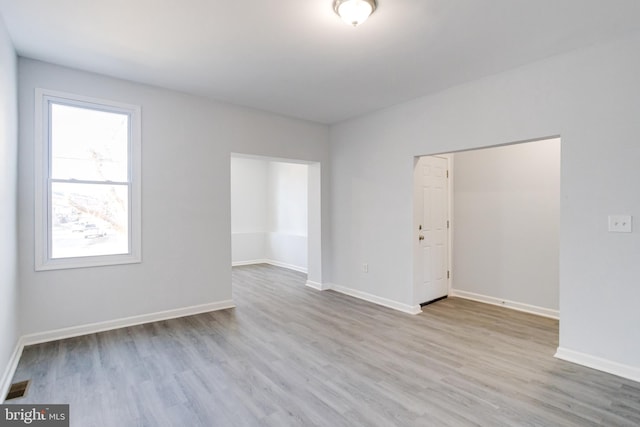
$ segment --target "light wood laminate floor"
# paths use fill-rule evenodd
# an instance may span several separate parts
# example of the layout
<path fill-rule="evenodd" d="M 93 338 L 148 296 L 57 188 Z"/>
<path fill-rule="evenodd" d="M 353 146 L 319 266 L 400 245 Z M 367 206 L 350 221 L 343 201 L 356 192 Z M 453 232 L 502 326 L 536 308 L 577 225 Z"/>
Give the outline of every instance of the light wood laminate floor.
<path fill-rule="evenodd" d="M 27 396 L 9 403 L 70 403 L 72 426 L 406 426 L 640 426 L 640 384 L 552 358 L 557 346 L 557 321 L 451 297 L 428 306 L 421 315 L 408 315 L 330 291 L 320 292 L 304 287 L 305 275 L 276 267 L 259 265 L 233 268 L 234 298 L 237 308 L 95 334 L 32 346 L 25 349 L 14 380 L 32 379 Z"/>

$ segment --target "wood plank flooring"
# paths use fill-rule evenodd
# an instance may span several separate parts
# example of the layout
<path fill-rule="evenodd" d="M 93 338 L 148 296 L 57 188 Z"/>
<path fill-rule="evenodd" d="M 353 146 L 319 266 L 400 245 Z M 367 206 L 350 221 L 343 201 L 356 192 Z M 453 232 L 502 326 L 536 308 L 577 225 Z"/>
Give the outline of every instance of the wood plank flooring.
<path fill-rule="evenodd" d="M 305 275 L 276 267 L 259 265 L 233 268 L 234 298 L 237 308 L 95 334 L 27 347 L 23 355 L 13 381 L 33 380 L 26 396 L 7 403 L 69 403 L 72 426 L 488 426 L 640 426 L 640 384 L 555 359 L 558 330 L 557 321 L 451 297 L 426 307 L 421 315 L 411 316 L 330 291 L 320 292 L 304 287 Z"/>

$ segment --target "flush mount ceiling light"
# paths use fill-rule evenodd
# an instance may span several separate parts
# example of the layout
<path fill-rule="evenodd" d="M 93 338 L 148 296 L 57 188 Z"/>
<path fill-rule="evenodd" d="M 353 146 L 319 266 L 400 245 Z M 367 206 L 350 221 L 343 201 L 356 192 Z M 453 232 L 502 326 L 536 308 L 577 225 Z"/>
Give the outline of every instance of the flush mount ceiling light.
<path fill-rule="evenodd" d="M 375 10 L 377 6 L 376 0 L 334 0 L 334 11 L 347 23 L 355 27 L 365 21 Z"/>

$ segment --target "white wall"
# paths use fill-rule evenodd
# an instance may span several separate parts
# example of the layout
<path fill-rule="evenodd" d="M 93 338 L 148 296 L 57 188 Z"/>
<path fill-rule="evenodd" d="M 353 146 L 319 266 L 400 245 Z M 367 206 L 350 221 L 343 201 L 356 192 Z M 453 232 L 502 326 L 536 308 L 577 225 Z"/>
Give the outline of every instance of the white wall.
<path fill-rule="evenodd" d="M 266 234 L 268 230 L 268 162 L 260 159 L 242 158 L 231 156 L 231 220 L 232 242 L 232 263 L 242 263 L 265 259 L 266 254 Z"/>
<path fill-rule="evenodd" d="M 304 164 L 298 164 L 278 162 L 270 162 L 268 175 L 269 209 L 269 231 L 267 239 L 267 247 L 266 258 L 277 262 L 306 272 L 308 265 L 307 261 L 308 185 L 308 166 Z"/>
<path fill-rule="evenodd" d="M 15 53 L 1 16 L 0 17 L 0 237 L 0 403 L 4 398 L 5 389 L 11 379 L 8 375 L 8 370 L 11 357 L 19 336 L 18 308 L 17 237 L 17 155 L 18 145 L 17 126 L 18 122 L 17 111 L 17 62 Z"/>
<path fill-rule="evenodd" d="M 328 163 L 328 128 L 324 126 L 212 101 L 206 99 L 26 59 L 19 59 L 20 146 L 19 151 L 19 205 L 21 245 L 19 255 L 22 315 L 20 320 L 24 333 L 32 333 L 231 299 L 230 156 L 232 152 Z M 142 264 L 82 269 L 35 272 L 33 255 L 34 193 L 33 172 L 34 140 L 34 89 L 39 87 L 142 105 L 142 215 L 143 219 Z M 323 235 L 322 248 L 328 248 L 328 235 Z M 323 223 L 328 223 L 328 210 L 322 216 Z M 328 193 L 323 192 L 323 201 L 328 200 Z"/>
<path fill-rule="evenodd" d="M 322 274 L 323 266 L 329 266 L 329 252 L 330 246 L 322 244 L 322 237 L 329 234 L 328 232 L 330 224 L 325 223 L 320 220 L 325 208 L 328 204 L 321 196 L 326 190 L 328 193 L 328 185 L 322 185 L 322 177 L 327 175 L 322 173 L 323 167 L 319 162 L 308 163 L 308 180 L 307 197 L 308 201 L 307 210 L 308 215 L 307 220 L 308 224 L 307 231 L 307 285 L 311 286 L 317 289 L 323 289 L 323 277 L 327 277 Z M 322 256 L 326 250 L 324 258 Z"/>
<path fill-rule="evenodd" d="M 269 226 L 270 231 L 295 235 L 307 236 L 307 206 L 308 166 L 304 164 L 299 164 L 280 162 L 269 162 L 269 169 L 268 174 L 270 211 Z"/>
<path fill-rule="evenodd" d="M 545 309 L 551 312 L 558 310 L 559 268 L 560 176 L 560 139 L 546 140 L 453 154 L 453 252 L 452 287 L 455 291 L 476 294 L 470 296 L 502 300 L 534 306 L 530 309 Z"/>
<path fill-rule="evenodd" d="M 309 165 L 242 157 L 231 157 L 231 206 L 232 240 L 232 263 L 237 265 L 255 262 L 268 262 L 306 272 L 308 268 L 307 256 L 308 252 L 308 207 Z"/>
<path fill-rule="evenodd" d="M 448 152 L 553 136 L 562 136 L 560 258 L 560 346 L 594 365 L 604 360 L 612 370 L 619 369 L 640 379 L 640 342 L 638 338 L 640 287 L 640 227 L 631 234 L 607 233 L 607 215 L 611 213 L 629 213 L 640 219 L 640 199 L 637 194 L 640 177 L 640 33 L 623 39 L 579 50 L 486 78 L 342 123 L 331 128 L 332 208 L 332 283 L 411 305 L 412 271 L 412 188 L 413 156 Z M 361 273 L 362 262 L 369 262 L 369 273 Z"/>

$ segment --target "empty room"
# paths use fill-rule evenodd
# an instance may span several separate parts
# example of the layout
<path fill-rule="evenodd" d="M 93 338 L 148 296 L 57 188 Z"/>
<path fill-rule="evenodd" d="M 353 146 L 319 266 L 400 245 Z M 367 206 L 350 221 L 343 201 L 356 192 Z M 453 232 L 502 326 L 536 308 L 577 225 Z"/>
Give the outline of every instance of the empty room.
<path fill-rule="evenodd" d="M 161 1 L 0 0 L 0 425 L 121 426 L 640 426 L 640 232 L 640 3 L 636 0 L 407 0 Z"/>

